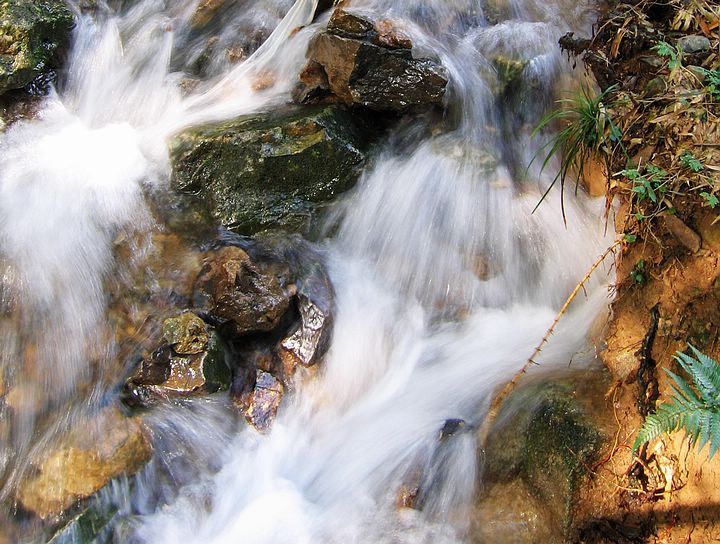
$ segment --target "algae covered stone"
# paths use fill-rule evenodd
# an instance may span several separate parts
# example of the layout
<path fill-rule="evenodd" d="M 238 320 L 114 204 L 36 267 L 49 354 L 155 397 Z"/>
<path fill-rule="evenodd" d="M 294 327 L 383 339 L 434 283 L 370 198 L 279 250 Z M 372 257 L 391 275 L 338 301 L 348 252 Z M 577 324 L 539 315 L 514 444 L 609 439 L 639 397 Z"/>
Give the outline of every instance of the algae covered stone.
<path fill-rule="evenodd" d="M 180 192 L 198 194 L 204 198 L 217 222 L 244 234 L 250 234 L 277 226 L 302 231 L 318 204 L 329 201 L 353 186 L 365 161 L 370 132 L 359 118 L 346 109 L 338 106 L 295 109 L 281 113 L 244 116 L 231 121 L 188 130 L 178 135 L 170 144 L 173 167 L 173 187 Z"/>
<path fill-rule="evenodd" d="M 22 88 L 44 71 L 55 66 L 59 52 L 67 45 L 74 22 L 72 14 L 62 0 L 0 0 L 0 94 L 9 90 Z"/>

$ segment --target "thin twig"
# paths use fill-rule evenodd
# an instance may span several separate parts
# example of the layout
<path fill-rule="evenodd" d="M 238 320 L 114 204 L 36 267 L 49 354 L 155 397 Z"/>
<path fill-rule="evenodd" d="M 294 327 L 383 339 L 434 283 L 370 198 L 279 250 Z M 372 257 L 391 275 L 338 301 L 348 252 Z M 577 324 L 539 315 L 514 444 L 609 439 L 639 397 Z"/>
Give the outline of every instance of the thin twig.
<path fill-rule="evenodd" d="M 522 368 L 514 375 L 512 379 L 500 392 L 494 399 L 491 404 L 488 412 L 479 431 L 479 438 L 481 447 L 485 446 L 490 431 L 499 413 L 500 408 L 505 399 L 512 393 L 523 376 L 529 369 L 533 365 L 538 365 L 535 359 L 540 353 L 542 349 L 549 339 L 558 323 L 567 310 L 574 299 L 595 271 L 604 261 L 609 254 L 614 253 L 615 248 L 622 244 L 622 238 L 615 242 L 598 258 L 585 275 L 576 286 L 567 299 L 556 316 L 553 322 L 538 345 Z"/>

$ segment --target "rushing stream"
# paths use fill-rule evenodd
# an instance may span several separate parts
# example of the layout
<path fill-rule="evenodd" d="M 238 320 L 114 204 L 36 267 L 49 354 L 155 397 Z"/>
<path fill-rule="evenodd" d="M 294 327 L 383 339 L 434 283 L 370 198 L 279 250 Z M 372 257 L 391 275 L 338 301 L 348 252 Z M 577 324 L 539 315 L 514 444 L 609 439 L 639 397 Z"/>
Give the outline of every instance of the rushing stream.
<path fill-rule="evenodd" d="M 151 415 L 157 440 L 182 443 L 184 454 L 157 447 L 154 461 L 132 481 L 132 489 L 116 489 L 130 514 L 121 538 L 141 542 L 315 543 L 320 542 L 450 542 L 470 540 L 471 509 L 481 471 L 475 433 L 495 391 L 525 363 L 571 290 L 613 239 L 605 233 L 604 204 L 566 191 L 564 223 L 556 190 L 532 213 L 554 173 L 552 164 L 542 173 L 539 159 L 526 171 L 543 142 L 531 136 L 532 128 L 558 93 L 580 79 L 558 50 L 557 39 L 568 30 L 587 31 L 594 17 L 593 5 L 575 1 L 508 0 L 509 19 L 490 25 L 481 7 L 469 0 L 356 0 L 351 4 L 403 22 L 415 45 L 414 54 L 437 56 L 450 73 L 446 128 L 436 131 L 431 117 L 419 116 L 394 131 L 356 188 L 335 206 L 327 225 L 333 236 L 318 243 L 328 260 L 337 301 L 333 340 L 320 373 L 287 398 L 268 436 L 230 420 L 224 399 L 198 400 Z M 103 3 L 91 14 L 76 7 L 77 23 L 68 72 L 58 92 L 46 98 L 36 118 L 15 124 L 0 137 L 0 253 L 3 265 L 1 300 L 5 312 L 18 309 L 19 320 L 0 328 L 0 363 L 6 383 L 15 387 L 15 409 L 3 415 L 11 422 L 0 429 L 1 498 L 6 498 L 23 472 L 25 459 L 82 412 L 93 410 L 114 392 L 102 370 L 115 354 L 106 319 L 105 279 L 114 270 L 113 243 L 119 232 L 145 232 L 157 228 L 144 195 L 168 190 L 167 138 L 185 127 L 275 107 L 288 101 L 310 38 L 327 20 L 327 14 L 311 25 L 316 0 L 231 2 L 220 41 L 249 30 L 273 32 L 244 62 L 233 65 L 221 57 L 210 59 L 203 82 L 183 91 L 183 77 L 201 53 L 202 45 L 189 28 L 198 1 L 137 0 L 124 7 Z M 595 320 L 607 310 L 610 266 L 595 275 L 562 321 L 539 360 L 542 369 L 588 364 L 596 355 L 588 334 Z M 531 59 L 524 72 L 526 84 L 499 101 L 493 88 L 494 56 Z M 424 493 L 421 510 L 395 508 L 399 489 L 418 475 Z M 468 429 L 445 442 L 437 437 L 447 419 L 465 419 Z M 275 84 L 258 91 L 253 82 L 272 69 Z"/>

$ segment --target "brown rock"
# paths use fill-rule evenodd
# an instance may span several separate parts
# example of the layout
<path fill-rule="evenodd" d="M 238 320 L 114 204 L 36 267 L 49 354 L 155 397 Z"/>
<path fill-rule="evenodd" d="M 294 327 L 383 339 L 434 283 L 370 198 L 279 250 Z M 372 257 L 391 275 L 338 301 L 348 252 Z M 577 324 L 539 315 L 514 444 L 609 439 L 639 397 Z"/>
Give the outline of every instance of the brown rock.
<path fill-rule="evenodd" d="M 702 241 L 699 235 L 689 227 L 679 218 L 675 215 L 666 215 L 663 219 L 665 225 L 671 234 L 683 245 L 693 253 L 696 253 L 701 249 Z"/>
<path fill-rule="evenodd" d="M 397 29 L 392 21 L 385 19 L 377 23 L 376 28 L 377 33 L 373 39 L 373 43 L 381 47 L 392 49 L 411 49 L 413 45 L 409 37 L 399 29 Z"/>
<path fill-rule="evenodd" d="M 307 55 L 310 62 L 321 66 L 327 78 L 329 89 L 340 101 L 350 105 L 359 105 L 378 111 L 405 111 L 411 108 L 426 107 L 441 103 L 447 84 L 447 71 L 432 59 L 414 59 L 412 53 L 412 42 L 389 20 L 383 20 L 377 23 L 360 14 L 337 9 L 331 17 L 327 30 L 316 35 L 309 44 Z M 305 72 L 304 91 L 301 98 L 323 93 L 323 79 L 315 75 L 316 87 L 307 86 L 311 74 Z"/>
<path fill-rule="evenodd" d="M 36 472 L 19 485 L 17 498 L 24 508 L 43 518 L 48 518 L 61 513 L 83 499 L 89 497 L 107 484 L 112 479 L 124 474 L 132 474 L 141 468 L 151 455 L 152 451 L 139 418 L 126 418 L 115 408 L 107 408 L 92 419 L 83 422 L 35 466 Z"/>
<path fill-rule="evenodd" d="M 294 294 L 289 286 L 283 287 L 278 275 L 283 279 L 284 271 L 276 272 L 253 263 L 242 249 L 232 246 L 226 246 L 209 255 L 195 285 L 194 303 L 197 307 L 207 311 L 213 320 L 227 332 L 236 335 L 242 335 L 252 332 L 269 331 L 275 328 L 289 306 L 290 297 Z"/>
<path fill-rule="evenodd" d="M 205 327 L 198 336 L 204 337 L 204 343 L 192 345 L 191 349 L 198 352 L 189 354 L 179 354 L 169 345 L 165 345 L 155 350 L 151 356 L 142 360 L 133 374 L 126 383 L 126 402 L 132 406 L 146 406 L 158 400 L 191 395 L 213 393 L 230 385 L 230 371 L 225 362 L 225 357 L 219 339 L 209 333 Z"/>
<path fill-rule="evenodd" d="M 309 61 L 299 75 L 299 82 L 293 92 L 293 98 L 296 102 L 301 104 L 318 103 L 325 100 L 332 95 L 327 75 L 322 65 L 314 61 Z"/>
<path fill-rule="evenodd" d="M 225 4 L 225 0 L 204 0 L 199 3 L 194 12 L 191 19 L 192 27 L 201 28 L 205 26 L 215 17 Z"/>
<path fill-rule="evenodd" d="M 202 352 L 208 344 L 209 336 L 206 323 L 193 313 L 187 312 L 175 318 L 166 319 L 163 323 L 163 339 L 167 344 L 171 345 L 176 353 L 184 355 L 197 354 Z"/>
<path fill-rule="evenodd" d="M 371 38 L 375 32 L 375 26 L 373 21 L 357 13 L 342 9 L 336 9 L 332 14 L 328 23 L 327 29 L 330 33 L 349 38 L 364 39 Z"/>

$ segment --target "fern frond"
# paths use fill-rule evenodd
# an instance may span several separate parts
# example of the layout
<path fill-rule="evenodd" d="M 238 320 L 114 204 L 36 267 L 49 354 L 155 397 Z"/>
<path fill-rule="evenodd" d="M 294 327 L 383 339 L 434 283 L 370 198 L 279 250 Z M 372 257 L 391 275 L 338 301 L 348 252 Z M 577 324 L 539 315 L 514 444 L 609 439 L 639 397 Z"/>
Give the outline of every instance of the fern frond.
<path fill-rule="evenodd" d="M 684 406 L 676 403 L 668 402 L 660 405 L 657 409 L 655 413 L 648 415 L 636 438 L 633 448 L 635 453 L 641 445 L 660 436 L 680 429 L 687 420 L 689 415 L 691 418 L 696 409 L 694 406 Z"/>
<path fill-rule="evenodd" d="M 679 397 L 679 400 L 685 399 L 689 403 L 697 407 L 701 407 L 703 403 L 701 399 L 688 383 L 688 382 L 678 375 L 666 369 L 665 371 L 674 382 L 670 384 L 675 397 Z"/>
<path fill-rule="evenodd" d="M 695 386 L 701 396 L 703 401 L 708 404 L 716 402 L 720 392 L 713 382 L 712 370 L 705 366 L 701 362 L 687 354 L 682 353 L 678 353 L 675 358 L 683 369 L 690 375 Z"/>
<path fill-rule="evenodd" d="M 641 445 L 662 435 L 683 429 L 692 445 L 698 445 L 700 449 L 709 443 L 711 460 L 720 449 L 720 364 L 690 345 L 693 356 L 680 352 L 674 356 L 680 366 L 691 378 L 692 385 L 681 376 L 665 369 L 671 380 L 671 400 L 660 405 L 654 414 L 648 416 L 640 430 L 633 446 L 633 452 L 637 451 Z"/>

